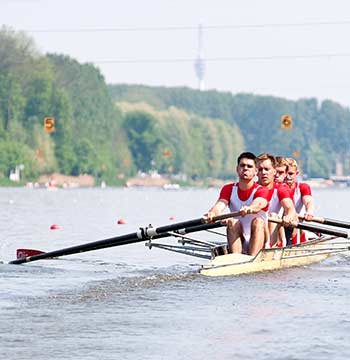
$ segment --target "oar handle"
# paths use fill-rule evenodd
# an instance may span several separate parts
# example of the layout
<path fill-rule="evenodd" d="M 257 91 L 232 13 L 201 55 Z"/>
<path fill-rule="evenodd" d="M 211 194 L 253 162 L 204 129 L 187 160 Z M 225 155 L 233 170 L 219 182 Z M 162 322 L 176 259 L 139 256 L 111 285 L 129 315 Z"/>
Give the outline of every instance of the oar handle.
<path fill-rule="evenodd" d="M 187 234 L 188 233 L 201 231 L 214 229 L 225 226 L 221 223 L 219 222 L 215 222 L 217 223 L 209 223 L 195 226 L 189 227 L 183 228 L 185 229 L 180 229 L 176 231 L 175 232 L 181 235 Z"/>
<path fill-rule="evenodd" d="M 344 228 L 350 229 L 350 223 L 344 221 L 333 219 L 322 217 L 313 216 L 312 222 L 322 223 L 322 224 Z M 305 220 L 304 216 L 300 215 L 298 219 Z"/>
<path fill-rule="evenodd" d="M 348 238 L 349 236 L 347 232 L 346 231 L 329 229 L 331 228 L 316 225 L 308 224 L 299 222 L 298 224 L 292 225 L 292 226 L 300 229 L 309 231 L 323 234 L 332 235 L 338 237 Z M 276 223 L 280 224 L 283 224 L 283 221 L 281 219 L 275 218 L 270 217 L 268 221 Z"/>
<path fill-rule="evenodd" d="M 215 222 L 223 220 L 228 218 L 241 216 L 241 213 L 239 212 L 230 212 L 232 213 L 228 213 L 220 215 L 213 217 L 212 222 Z M 207 222 L 209 221 L 204 221 Z"/>

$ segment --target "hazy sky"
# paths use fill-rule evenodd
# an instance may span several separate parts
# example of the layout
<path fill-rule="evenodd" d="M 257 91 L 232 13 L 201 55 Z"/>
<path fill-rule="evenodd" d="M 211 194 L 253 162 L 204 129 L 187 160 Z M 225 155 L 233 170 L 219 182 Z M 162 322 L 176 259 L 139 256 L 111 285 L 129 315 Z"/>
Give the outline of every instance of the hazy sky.
<path fill-rule="evenodd" d="M 92 62 L 100 68 L 108 83 L 120 83 L 198 87 L 193 65 L 198 49 L 198 25 L 202 22 L 204 29 L 204 56 L 206 60 L 205 88 L 228 91 L 272 95 L 292 99 L 315 97 L 321 100 L 328 98 L 350 107 L 350 0 L 142 0 L 0 0 L 0 25 L 10 26 L 15 30 L 24 30 L 34 38 L 37 45 L 43 53 L 50 52 L 67 54 L 81 62 Z"/>

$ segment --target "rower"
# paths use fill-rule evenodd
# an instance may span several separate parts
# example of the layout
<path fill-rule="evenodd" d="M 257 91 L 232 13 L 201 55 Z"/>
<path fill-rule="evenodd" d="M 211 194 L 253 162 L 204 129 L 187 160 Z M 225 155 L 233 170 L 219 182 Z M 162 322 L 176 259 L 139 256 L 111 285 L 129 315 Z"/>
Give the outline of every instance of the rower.
<path fill-rule="evenodd" d="M 285 157 L 277 156 L 275 158 L 276 162 L 275 167 L 276 171 L 275 180 L 276 183 L 284 183 L 287 173 L 288 163 L 286 158 Z"/>
<path fill-rule="evenodd" d="M 258 178 L 258 183 L 269 190 L 269 205 L 268 212 L 269 216 L 276 217 L 283 209 L 283 224 L 278 224 L 269 222 L 268 226 L 270 241 L 265 244 L 266 248 L 277 245 L 284 246 L 286 245 L 286 239 L 284 229 L 281 225 L 290 226 L 297 223 L 298 219 L 291 195 L 290 190 L 286 184 L 274 182 L 278 171 L 276 169 L 277 163 L 274 156 L 266 153 L 263 153 L 257 157 Z M 286 169 L 282 170 L 286 172 Z"/>
<path fill-rule="evenodd" d="M 257 173 L 256 162 L 256 156 L 250 152 L 244 152 L 238 156 L 236 169 L 238 176 L 238 182 L 226 184 L 222 188 L 218 199 L 205 216 L 210 220 L 220 214 L 229 206 L 231 212 L 239 211 L 241 215 L 236 218 L 227 219 L 223 221 L 227 228 L 228 252 L 233 253 L 242 253 L 252 255 L 256 255 L 263 247 L 267 239 L 265 239 L 267 231 L 268 190 L 258 184 L 253 180 Z"/>
<path fill-rule="evenodd" d="M 299 176 L 299 172 L 298 165 L 296 160 L 292 158 L 287 158 L 288 167 L 287 170 L 287 174 L 285 180 L 290 189 L 292 197 L 294 201 L 294 205 L 296 210 L 298 214 L 303 216 L 304 220 L 308 221 L 312 221 L 314 213 L 314 203 L 312 195 L 310 186 L 306 183 L 298 182 L 297 177 Z M 294 230 L 293 234 L 292 243 L 297 244 L 301 242 L 305 242 L 307 240 L 304 232 L 302 230 L 301 232 Z M 302 211 L 304 214 L 302 215 Z"/>

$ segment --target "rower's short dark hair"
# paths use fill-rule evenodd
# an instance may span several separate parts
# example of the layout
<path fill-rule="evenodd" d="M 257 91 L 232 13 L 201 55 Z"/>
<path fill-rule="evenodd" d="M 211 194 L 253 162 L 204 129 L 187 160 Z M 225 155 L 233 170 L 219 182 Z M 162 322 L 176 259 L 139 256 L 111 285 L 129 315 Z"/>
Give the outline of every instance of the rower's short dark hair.
<path fill-rule="evenodd" d="M 257 160 L 256 155 L 254 153 L 250 152 L 244 152 L 240 154 L 237 159 L 237 165 L 239 165 L 240 161 L 244 158 L 250 159 L 254 161 L 256 165 Z"/>

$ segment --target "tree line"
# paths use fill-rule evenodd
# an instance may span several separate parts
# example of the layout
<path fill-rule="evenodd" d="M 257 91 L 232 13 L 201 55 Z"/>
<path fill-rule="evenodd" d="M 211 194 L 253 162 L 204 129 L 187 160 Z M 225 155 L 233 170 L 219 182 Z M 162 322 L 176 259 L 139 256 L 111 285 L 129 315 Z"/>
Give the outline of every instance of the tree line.
<path fill-rule="evenodd" d="M 215 91 L 201 91 L 185 88 L 175 88 L 153 87 L 137 85 L 111 85 L 110 89 L 112 96 L 119 101 L 127 101 L 134 102 L 145 101 L 154 106 L 161 109 L 166 109 L 173 106 L 188 112 L 213 119 L 220 119 L 229 125 L 238 129 L 243 138 L 244 148 L 258 154 L 268 152 L 277 155 L 296 158 L 301 165 L 304 174 L 311 177 L 326 177 L 335 173 L 337 164 L 343 165 L 344 174 L 349 174 L 350 152 L 348 141 L 350 134 L 350 114 L 348 109 L 335 102 L 327 100 L 320 103 L 314 98 L 293 101 L 270 96 L 261 96 L 250 94 L 234 94 Z M 284 114 L 289 114 L 292 118 L 292 127 L 284 130 L 281 125 L 281 119 Z"/>
<path fill-rule="evenodd" d="M 139 171 L 147 172 L 153 170 L 167 174 L 179 174 L 189 178 L 218 177 L 229 176 L 235 158 L 244 145 L 239 129 L 228 124 L 221 120 L 195 114 L 173 107 L 164 110 L 149 106 L 139 106 L 117 103 L 98 68 L 90 64 L 81 64 L 69 57 L 59 54 L 40 54 L 31 38 L 25 34 L 2 28 L 0 32 L 0 181 L 6 182 L 11 171 L 18 165 L 24 165 L 23 181 L 34 181 L 39 175 L 57 172 L 68 175 L 91 174 L 99 181 L 106 181 L 110 184 L 121 184 Z M 55 131 L 51 133 L 45 131 L 44 120 L 47 116 L 55 119 Z"/>
<path fill-rule="evenodd" d="M 67 175 L 91 174 L 99 181 L 104 180 L 111 184 L 121 184 L 139 171 L 147 172 L 152 170 L 171 175 L 182 175 L 190 179 L 213 177 L 226 178 L 232 177 L 237 155 L 245 149 L 258 153 L 267 152 L 287 156 L 297 155 L 298 160 L 303 164 L 304 172 L 315 177 L 325 177 L 334 172 L 336 162 L 346 165 L 349 161 L 349 151 L 347 141 L 350 134 L 349 110 L 332 101 L 325 101 L 319 104 L 316 99 L 304 99 L 292 101 L 274 97 L 192 90 L 187 88 L 170 88 L 135 85 L 107 85 L 98 68 L 88 63 L 82 64 L 67 56 L 59 54 L 41 54 L 32 39 L 24 34 L 3 27 L 0 31 L 0 181 L 5 182 L 14 167 L 24 164 L 23 181 L 34 181 L 39 175 L 57 172 Z M 280 119 L 282 114 L 290 114 L 293 119 L 292 129 L 286 130 L 281 129 Z M 53 117 L 55 121 L 55 131 L 51 133 L 46 132 L 43 123 L 45 117 Z"/>

